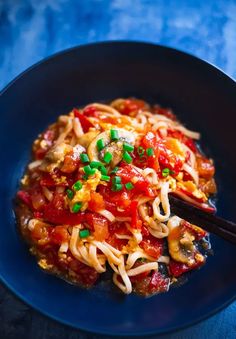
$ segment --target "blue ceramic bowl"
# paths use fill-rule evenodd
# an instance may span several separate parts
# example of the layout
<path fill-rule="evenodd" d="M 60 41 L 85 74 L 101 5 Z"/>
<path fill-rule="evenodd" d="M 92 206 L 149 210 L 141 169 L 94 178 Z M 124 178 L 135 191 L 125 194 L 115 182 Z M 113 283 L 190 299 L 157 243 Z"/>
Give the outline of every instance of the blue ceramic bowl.
<path fill-rule="evenodd" d="M 66 51 L 49 58 L 27 70 L 9 85 L 0 95 L 1 124 L 0 129 L 0 193 L 1 220 L 0 225 L 0 279 L 18 296 L 28 304 L 45 314 L 61 322 L 83 330 L 110 335 L 144 335 L 161 333 L 183 328 L 211 315 L 232 301 L 236 294 L 236 272 L 235 267 L 236 247 L 212 235 L 212 246 L 214 250 L 214 256 L 209 258 L 206 265 L 200 270 L 193 273 L 186 284 L 167 293 L 147 298 L 143 298 L 135 295 L 123 296 L 104 282 L 90 290 L 84 290 L 69 284 L 55 277 L 46 274 L 41 271 L 17 232 L 12 206 L 12 200 L 16 192 L 19 180 L 29 159 L 32 142 L 39 133 L 60 114 L 68 112 L 73 106 L 86 104 L 90 102 L 121 97 L 134 96 L 171 107 L 182 121 L 190 128 L 202 132 L 202 146 L 206 145 L 205 151 L 215 159 L 219 192 L 217 204 L 219 215 L 236 221 L 235 196 L 236 182 L 235 178 L 236 168 L 235 146 L 236 142 L 235 124 L 236 120 L 236 85 L 234 81 L 214 67 L 194 57 L 172 49 L 150 44 L 130 42 L 109 42 L 78 47 Z"/>

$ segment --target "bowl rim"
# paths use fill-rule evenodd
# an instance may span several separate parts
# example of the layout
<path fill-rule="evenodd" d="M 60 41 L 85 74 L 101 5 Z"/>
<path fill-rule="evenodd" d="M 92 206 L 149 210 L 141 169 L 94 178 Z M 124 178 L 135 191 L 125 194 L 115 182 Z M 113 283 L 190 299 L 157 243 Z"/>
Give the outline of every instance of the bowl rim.
<path fill-rule="evenodd" d="M 59 323 L 86 333 L 90 333 L 120 337 L 124 336 L 131 337 L 149 336 L 165 334 L 169 334 L 174 332 L 178 333 L 180 331 L 191 327 L 211 317 L 233 303 L 236 299 L 236 293 L 229 299 L 219 306 L 201 316 L 198 317 L 193 320 L 188 321 L 181 326 L 174 326 L 170 327 L 166 330 L 164 329 L 158 330 L 144 331 L 141 333 L 132 332 L 112 333 L 108 330 L 100 329 L 89 329 L 82 326 L 77 326 L 72 322 L 63 319 L 58 316 L 53 315 L 49 312 L 42 309 L 29 300 L 21 293 L 15 290 L 7 280 L 3 277 L 0 271 L 0 281 L 7 289 L 11 293 L 19 300 L 32 308 L 44 316 L 48 317 L 50 319 Z M 156 43 L 139 40 L 124 40 L 109 40 L 87 43 L 74 46 L 54 53 L 40 60 L 27 68 L 9 82 L 0 92 L 0 97 L 21 78 L 43 64 L 53 61 L 53 59 L 70 53 L 77 50 L 94 46 L 115 45 L 139 45 L 140 47 L 144 46 L 158 48 L 187 57 L 192 60 L 201 64 L 209 67 L 209 70 L 216 72 L 226 80 L 231 82 L 234 87 L 236 84 L 236 80 L 219 67 L 210 62 L 200 58 L 188 52 L 179 49 Z"/>

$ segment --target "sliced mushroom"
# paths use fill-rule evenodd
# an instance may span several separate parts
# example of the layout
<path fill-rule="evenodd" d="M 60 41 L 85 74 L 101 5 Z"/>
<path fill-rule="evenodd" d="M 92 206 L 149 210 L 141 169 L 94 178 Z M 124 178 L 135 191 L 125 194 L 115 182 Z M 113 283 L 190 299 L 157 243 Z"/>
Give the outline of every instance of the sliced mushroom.
<path fill-rule="evenodd" d="M 45 159 L 51 162 L 61 162 L 63 161 L 66 154 L 67 153 L 72 150 L 72 146 L 65 143 L 60 143 L 60 144 L 53 146 L 47 153 L 45 157 Z"/>
<path fill-rule="evenodd" d="M 80 137 L 78 139 L 78 143 L 84 147 L 87 148 L 92 141 L 99 133 L 99 131 L 91 131 L 89 132 L 88 132 L 84 134 Z"/>
<path fill-rule="evenodd" d="M 88 155 L 90 159 L 90 161 L 102 161 L 105 153 L 110 152 L 113 156 L 110 165 L 112 167 L 116 166 L 122 159 L 123 151 L 123 143 L 126 142 L 130 144 L 134 145 L 135 141 L 135 134 L 123 129 L 115 128 L 118 132 L 119 140 L 115 141 L 112 141 L 110 137 L 110 130 L 108 130 L 99 134 L 93 139 L 88 148 Z M 105 145 L 104 149 L 100 151 L 98 151 L 97 146 L 97 141 L 99 140 L 102 139 Z"/>
<path fill-rule="evenodd" d="M 190 265 L 194 264 L 195 260 L 195 256 L 198 252 L 194 243 L 195 238 L 193 234 L 189 231 L 182 227 L 181 223 L 181 219 L 178 218 L 178 222 L 171 222 L 171 220 L 168 224 L 170 231 L 168 237 L 168 242 L 169 252 L 172 258 L 176 261 Z"/>

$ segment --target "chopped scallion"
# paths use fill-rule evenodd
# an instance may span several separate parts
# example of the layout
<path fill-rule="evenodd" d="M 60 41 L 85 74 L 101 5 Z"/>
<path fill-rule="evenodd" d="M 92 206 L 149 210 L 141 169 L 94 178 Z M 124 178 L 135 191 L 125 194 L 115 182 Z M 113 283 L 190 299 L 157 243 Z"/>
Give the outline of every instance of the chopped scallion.
<path fill-rule="evenodd" d="M 169 168 L 164 168 L 162 171 L 162 175 L 163 177 L 167 177 L 170 173 L 170 172 Z"/>
<path fill-rule="evenodd" d="M 112 187 L 112 191 L 118 191 L 122 190 L 123 186 L 123 184 L 114 184 Z"/>
<path fill-rule="evenodd" d="M 66 191 L 68 199 L 72 200 L 74 196 L 74 193 L 71 189 L 67 189 Z"/>
<path fill-rule="evenodd" d="M 111 172 L 111 174 L 116 174 L 119 169 L 119 167 L 115 167 Z"/>
<path fill-rule="evenodd" d="M 141 146 L 139 146 L 137 150 L 139 156 L 142 157 L 144 154 L 144 148 Z"/>
<path fill-rule="evenodd" d="M 116 141 L 120 139 L 119 138 L 118 131 L 113 129 L 111 129 L 110 132 L 110 136 L 112 141 Z"/>
<path fill-rule="evenodd" d="M 134 146 L 126 142 L 123 143 L 123 148 L 125 151 L 132 152 L 134 150 Z"/>
<path fill-rule="evenodd" d="M 103 159 L 105 163 L 109 164 L 111 162 L 112 158 L 112 154 L 110 152 L 106 152 Z"/>
<path fill-rule="evenodd" d="M 101 175 L 101 180 L 104 181 L 108 181 L 109 183 L 110 179 L 110 176 L 105 175 Z"/>
<path fill-rule="evenodd" d="M 105 148 L 105 144 L 103 139 L 99 139 L 97 142 L 97 147 L 98 151 L 100 151 Z"/>
<path fill-rule="evenodd" d="M 123 155 L 123 159 L 126 163 L 130 164 L 132 162 L 132 158 L 128 152 L 126 150 Z"/>
<path fill-rule="evenodd" d="M 73 205 L 72 210 L 73 213 L 78 213 L 80 210 L 82 206 L 82 203 L 81 202 L 77 202 Z"/>
<path fill-rule="evenodd" d="M 89 162 L 89 158 L 87 154 L 86 153 L 82 153 L 80 156 L 81 162 L 84 163 Z"/>
<path fill-rule="evenodd" d="M 115 184 L 120 184 L 121 182 L 121 177 L 117 176 L 115 176 L 114 178 L 113 176 L 112 183 Z"/>
<path fill-rule="evenodd" d="M 99 168 L 99 172 L 100 171 L 102 175 L 107 175 L 107 170 L 105 166 L 101 165 Z"/>
<path fill-rule="evenodd" d="M 98 161 L 93 161 L 91 162 L 90 163 L 90 167 L 93 168 L 99 169 L 100 166 L 102 166 L 102 163 Z"/>
<path fill-rule="evenodd" d="M 134 185 L 130 182 L 129 182 L 125 184 L 126 189 L 128 190 L 132 190 L 134 187 Z"/>
<path fill-rule="evenodd" d="M 94 175 L 96 171 L 96 169 L 95 168 L 91 168 L 90 165 L 88 165 L 83 168 L 86 175 L 89 176 Z"/>
<path fill-rule="evenodd" d="M 75 182 L 74 186 L 73 184 L 73 189 L 76 191 L 78 191 L 82 189 L 82 185 L 81 181 L 77 180 L 79 181 Z"/>
<path fill-rule="evenodd" d="M 80 238 L 85 238 L 89 236 L 90 235 L 90 231 L 87 229 L 82 229 L 84 230 L 80 230 L 79 233 Z"/>
<path fill-rule="evenodd" d="M 153 148 L 148 148 L 147 147 L 146 152 L 148 156 L 153 156 L 154 154 L 154 152 Z"/>

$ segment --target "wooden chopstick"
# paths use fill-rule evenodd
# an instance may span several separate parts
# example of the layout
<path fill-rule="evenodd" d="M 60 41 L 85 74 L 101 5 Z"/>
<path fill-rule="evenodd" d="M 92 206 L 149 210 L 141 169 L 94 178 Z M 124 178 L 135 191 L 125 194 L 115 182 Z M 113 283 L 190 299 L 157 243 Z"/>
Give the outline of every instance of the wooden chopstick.
<path fill-rule="evenodd" d="M 198 225 L 204 229 L 221 237 L 228 241 L 232 242 L 232 243 L 236 244 L 236 223 L 226 220 L 211 213 L 205 211 L 183 200 L 172 195 L 169 195 L 169 199 L 171 206 L 171 211 L 178 216 L 194 224 Z"/>

